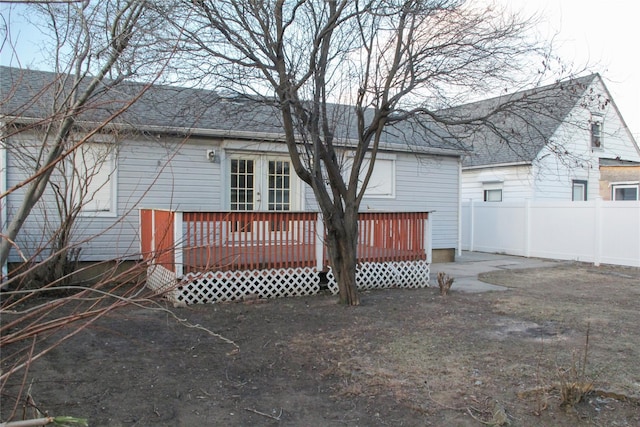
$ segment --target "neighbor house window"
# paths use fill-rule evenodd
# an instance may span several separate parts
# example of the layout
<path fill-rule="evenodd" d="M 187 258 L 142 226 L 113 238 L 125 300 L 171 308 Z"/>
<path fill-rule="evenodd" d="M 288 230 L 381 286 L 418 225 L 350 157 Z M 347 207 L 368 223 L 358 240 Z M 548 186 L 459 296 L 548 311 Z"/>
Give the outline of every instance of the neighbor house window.
<path fill-rule="evenodd" d="M 592 148 L 602 148 L 602 122 L 601 118 L 593 118 L 591 122 L 591 144 Z"/>
<path fill-rule="evenodd" d="M 572 201 L 587 201 L 587 181 L 581 180 L 572 180 Z"/>
<path fill-rule="evenodd" d="M 116 214 L 116 158 L 114 144 L 87 142 L 79 146 L 72 154 L 73 167 L 72 182 L 77 203 L 82 204 L 82 213 L 111 216 Z"/>
<path fill-rule="evenodd" d="M 639 200 L 639 184 L 619 184 L 617 185 L 612 185 L 612 200 L 619 201 L 629 201 L 627 200 L 635 201 Z"/>
<path fill-rule="evenodd" d="M 502 200 L 502 189 L 485 189 L 484 192 L 484 201 L 487 202 L 501 202 Z"/>

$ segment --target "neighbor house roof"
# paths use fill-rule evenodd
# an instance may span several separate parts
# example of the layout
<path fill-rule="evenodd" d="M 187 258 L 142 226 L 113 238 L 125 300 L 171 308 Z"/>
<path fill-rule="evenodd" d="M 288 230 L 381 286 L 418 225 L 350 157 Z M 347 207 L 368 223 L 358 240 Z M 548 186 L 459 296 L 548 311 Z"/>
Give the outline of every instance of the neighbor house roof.
<path fill-rule="evenodd" d="M 586 76 L 558 82 L 548 85 L 504 95 L 452 108 L 447 114 L 459 118 L 488 116 L 489 125 L 478 127 L 472 132 L 466 133 L 464 137 L 472 147 L 472 151 L 463 158 L 463 167 L 471 167 L 525 163 L 532 162 L 541 150 L 550 140 L 560 125 L 564 122 L 571 111 L 583 97 L 585 92 L 596 79 L 600 79 L 599 74 L 591 74 Z"/>

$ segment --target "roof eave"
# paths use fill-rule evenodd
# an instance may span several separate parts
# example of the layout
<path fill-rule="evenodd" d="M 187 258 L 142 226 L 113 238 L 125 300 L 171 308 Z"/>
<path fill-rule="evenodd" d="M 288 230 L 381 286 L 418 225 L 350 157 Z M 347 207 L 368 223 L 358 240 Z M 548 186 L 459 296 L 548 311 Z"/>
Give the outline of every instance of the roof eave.
<path fill-rule="evenodd" d="M 222 129 L 192 128 L 169 126 L 142 125 L 136 126 L 128 124 L 112 122 L 103 126 L 105 130 L 128 130 L 142 132 L 181 136 L 229 139 L 235 139 L 259 141 L 286 142 L 286 135 L 282 133 L 249 131 Z M 381 142 L 379 149 L 385 151 L 403 152 L 419 154 L 427 154 L 454 157 L 460 157 L 467 152 L 460 149 L 454 149 Z M 12 123 L 29 124 L 38 124 L 44 119 L 12 116 L 1 116 L 0 120 L 6 119 Z M 348 148 L 357 146 L 359 140 L 347 139 L 342 148 Z M 96 126 L 101 124 L 100 122 L 82 121 L 77 121 L 77 125 Z"/>
<path fill-rule="evenodd" d="M 530 161 L 521 161 L 517 162 L 511 162 L 503 163 L 489 164 L 469 166 L 463 166 L 462 169 L 463 171 L 468 170 L 475 170 L 491 168 L 497 168 L 517 166 L 531 166 L 533 163 Z"/>

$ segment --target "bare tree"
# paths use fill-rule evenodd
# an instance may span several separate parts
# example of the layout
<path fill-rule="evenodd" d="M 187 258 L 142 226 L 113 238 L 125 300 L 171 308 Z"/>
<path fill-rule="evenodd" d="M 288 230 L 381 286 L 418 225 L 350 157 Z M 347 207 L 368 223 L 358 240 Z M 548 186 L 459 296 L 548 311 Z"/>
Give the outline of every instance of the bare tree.
<path fill-rule="evenodd" d="M 7 73 L 13 81 L 12 90 L 2 96 L 3 136 L 6 140 L 23 133 L 36 131 L 39 136 L 38 143 L 32 146 L 27 160 L 29 164 L 25 180 L 2 195 L 3 198 L 19 188 L 25 187 L 22 202 L 12 215 L 0 242 L 0 264 L 5 265 L 12 246 L 28 216 L 46 191 L 54 171 L 64 159 L 101 131 L 136 100 L 136 96 L 114 103 L 114 97 L 109 95 L 109 90 L 123 80 L 134 76 L 143 77 L 141 72 L 148 63 L 138 60 L 140 48 L 149 45 L 144 27 L 149 24 L 149 9 L 143 0 L 115 0 L 96 4 L 88 2 L 48 3 L 32 6 L 41 23 L 45 23 L 53 40 L 49 62 L 56 72 L 55 78 L 47 82 L 25 82 L 19 72 Z M 75 209 L 80 201 L 76 196 L 74 206 L 68 206 L 67 211 Z M 26 147 L 6 147 L 20 149 Z"/>
<path fill-rule="evenodd" d="M 213 85 L 250 96 L 274 106 L 281 118 L 287 146 L 297 175 L 312 188 L 325 224 L 331 266 L 338 282 L 341 303 L 359 305 L 355 279 L 357 256 L 357 224 L 358 212 L 382 141 L 411 134 L 412 142 L 427 145 L 445 137 L 446 125 L 472 123 L 468 117 L 463 119 L 442 116 L 438 112 L 456 102 L 482 96 L 499 88 L 518 86 L 516 77 L 533 55 L 546 55 L 546 48 L 527 35 L 536 22 L 507 12 L 492 5 L 479 6 L 456 0 L 379 0 L 285 1 L 202 0 L 183 2 L 181 13 L 190 15 L 189 26 L 176 26 L 185 37 L 183 62 L 192 78 L 197 71 Z M 347 150 L 351 161 L 350 170 L 343 167 Z"/>

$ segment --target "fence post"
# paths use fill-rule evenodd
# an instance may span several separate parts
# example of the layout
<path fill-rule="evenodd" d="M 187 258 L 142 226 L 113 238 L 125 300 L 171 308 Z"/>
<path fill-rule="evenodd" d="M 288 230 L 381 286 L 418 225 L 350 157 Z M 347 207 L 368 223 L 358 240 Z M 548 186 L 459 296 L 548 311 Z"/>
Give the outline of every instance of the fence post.
<path fill-rule="evenodd" d="M 595 212 L 594 213 L 595 238 L 594 239 L 595 246 L 594 251 L 594 265 L 599 266 L 601 261 L 602 255 L 602 215 L 602 199 L 598 197 L 595 201 L 594 208 Z"/>
<path fill-rule="evenodd" d="M 183 260 L 183 212 L 173 211 L 174 219 L 174 234 L 173 238 L 174 262 L 174 267 L 177 278 L 182 278 L 184 269 Z"/>
<path fill-rule="evenodd" d="M 474 251 L 474 228 L 475 220 L 474 201 L 471 197 L 469 200 L 469 216 L 470 220 L 469 225 L 469 251 L 472 252 Z"/>
<path fill-rule="evenodd" d="M 324 267 L 324 239 L 325 233 L 324 226 L 322 218 L 322 215 L 319 211 L 316 215 L 316 230 L 315 249 L 315 253 L 316 263 L 318 271 L 322 271 Z"/>

